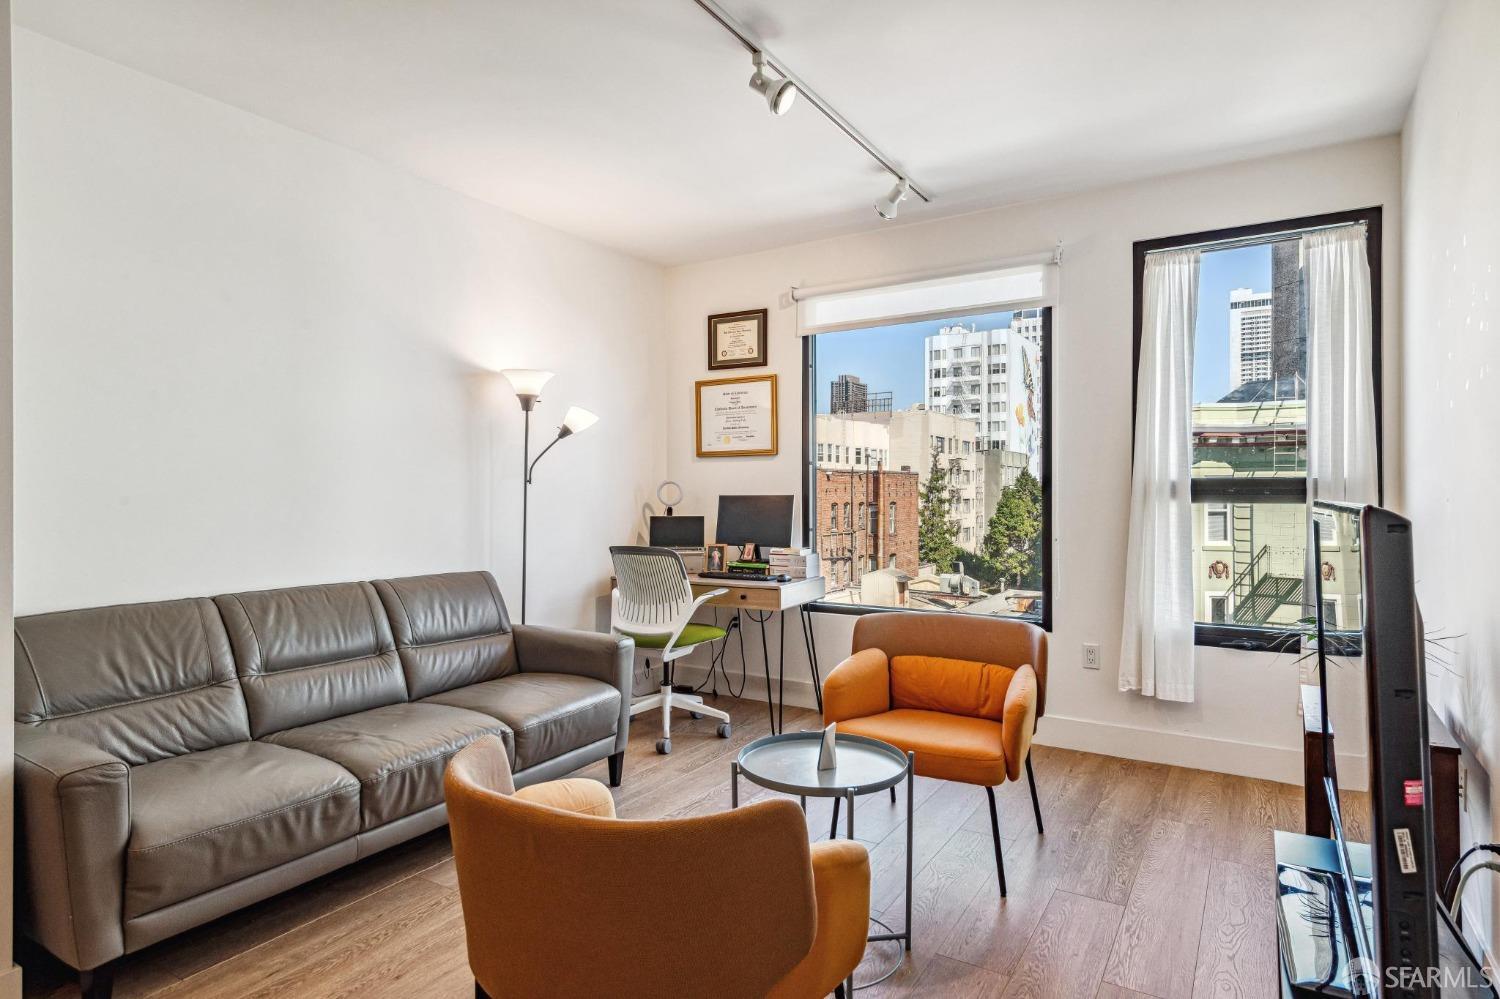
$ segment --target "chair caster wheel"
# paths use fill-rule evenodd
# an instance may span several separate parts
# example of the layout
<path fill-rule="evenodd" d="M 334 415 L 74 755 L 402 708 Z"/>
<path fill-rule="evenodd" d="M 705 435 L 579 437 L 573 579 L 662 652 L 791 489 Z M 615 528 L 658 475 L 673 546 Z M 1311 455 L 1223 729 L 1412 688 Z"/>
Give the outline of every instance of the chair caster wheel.
<path fill-rule="evenodd" d="M 731 724 L 727 722 L 719 723 L 717 730 L 718 737 L 726 739 L 730 738 L 732 730 Z"/>
<path fill-rule="evenodd" d="M 656 742 L 656 750 L 658 754 L 667 755 L 671 753 L 671 743 L 670 739 L 663 739 Z"/>
<path fill-rule="evenodd" d="M 703 716 L 699 713 L 695 712 L 689 712 L 689 717 L 694 720 L 701 720 Z"/>

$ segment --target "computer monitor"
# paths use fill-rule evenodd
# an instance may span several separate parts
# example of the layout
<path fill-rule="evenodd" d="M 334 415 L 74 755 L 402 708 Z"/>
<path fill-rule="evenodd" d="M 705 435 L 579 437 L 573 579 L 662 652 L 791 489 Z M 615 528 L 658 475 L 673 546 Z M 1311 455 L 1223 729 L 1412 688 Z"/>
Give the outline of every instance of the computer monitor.
<path fill-rule="evenodd" d="M 702 548 L 706 542 L 705 519 L 701 516 L 650 516 L 649 542 L 652 547 L 684 548 Z"/>
<path fill-rule="evenodd" d="M 719 498 L 716 532 L 716 543 L 743 546 L 749 544 L 757 545 L 763 558 L 770 547 L 789 547 L 792 541 L 794 496 L 789 495 L 724 495 Z"/>

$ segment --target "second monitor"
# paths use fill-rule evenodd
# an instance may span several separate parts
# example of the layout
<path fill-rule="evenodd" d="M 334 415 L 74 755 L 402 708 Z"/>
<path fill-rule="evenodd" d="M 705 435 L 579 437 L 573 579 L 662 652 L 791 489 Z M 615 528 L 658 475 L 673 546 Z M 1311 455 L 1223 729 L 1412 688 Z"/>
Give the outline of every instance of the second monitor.
<path fill-rule="evenodd" d="M 715 543 L 742 546 L 753 544 L 759 549 L 760 560 L 764 561 L 771 548 L 790 546 L 792 541 L 794 496 L 789 495 L 725 495 L 719 497 Z"/>

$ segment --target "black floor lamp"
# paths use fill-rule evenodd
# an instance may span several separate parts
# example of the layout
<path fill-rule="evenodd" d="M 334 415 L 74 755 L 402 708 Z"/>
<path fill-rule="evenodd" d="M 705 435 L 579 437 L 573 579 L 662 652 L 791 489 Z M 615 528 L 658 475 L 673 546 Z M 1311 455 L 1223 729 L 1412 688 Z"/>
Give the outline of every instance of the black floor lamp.
<path fill-rule="evenodd" d="M 593 425 L 599 419 L 593 413 L 575 406 L 568 409 L 554 439 L 532 460 L 529 454 L 530 419 L 531 411 L 539 403 L 542 389 L 553 376 L 553 372 L 533 369 L 506 369 L 501 372 L 511 384 L 525 415 L 523 438 L 523 507 L 522 540 L 521 623 L 526 621 L 528 520 L 529 488 L 535 466 L 556 443 L 564 438 L 582 431 Z"/>

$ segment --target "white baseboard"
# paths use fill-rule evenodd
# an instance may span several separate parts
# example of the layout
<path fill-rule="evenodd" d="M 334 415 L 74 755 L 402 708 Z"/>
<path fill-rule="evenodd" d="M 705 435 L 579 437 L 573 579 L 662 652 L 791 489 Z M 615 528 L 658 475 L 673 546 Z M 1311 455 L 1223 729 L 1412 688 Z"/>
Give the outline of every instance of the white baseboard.
<path fill-rule="evenodd" d="M 1194 769 L 1205 770 L 1301 786 L 1304 779 L 1304 760 L 1301 748 L 1280 747 L 1127 726 L 1049 714 L 1041 720 L 1035 741 L 1039 744 Z M 1364 756 L 1340 754 L 1336 761 L 1343 790 L 1367 791 L 1367 761 Z"/>
<path fill-rule="evenodd" d="M 1305 765 L 1301 748 L 1280 747 L 1120 725 L 1111 723 L 1049 714 L 1042 719 L 1035 739 L 1038 744 L 1110 756 L 1217 772 L 1302 786 Z M 1337 761 L 1342 789 L 1356 791 L 1368 790 L 1366 757 L 1340 754 Z M 788 678 L 785 683 L 785 699 L 787 706 L 816 707 L 811 680 Z M 679 661 L 676 665 L 678 681 L 697 685 L 708 675 L 701 665 Z M 764 673 L 747 672 L 742 696 L 753 699 L 765 699 Z M 719 683 L 720 693 L 727 693 L 721 676 Z M 777 677 L 772 673 L 772 688 L 777 689 Z"/>
<path fill-rule="evenodd" d="M 19 966 L 12 964 L 7 971 L 0 972 L 0 999 L 22 999 L 22 970 Z"/>

